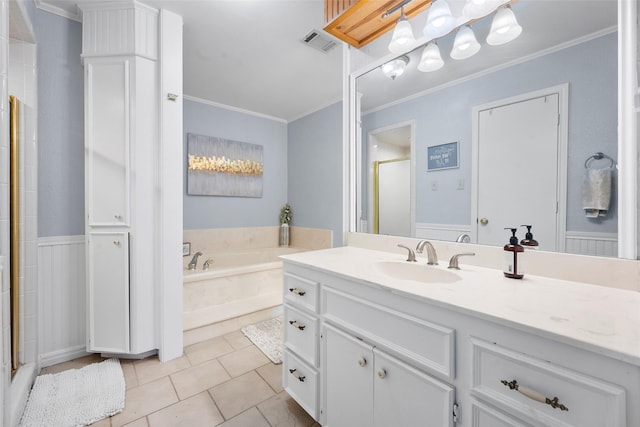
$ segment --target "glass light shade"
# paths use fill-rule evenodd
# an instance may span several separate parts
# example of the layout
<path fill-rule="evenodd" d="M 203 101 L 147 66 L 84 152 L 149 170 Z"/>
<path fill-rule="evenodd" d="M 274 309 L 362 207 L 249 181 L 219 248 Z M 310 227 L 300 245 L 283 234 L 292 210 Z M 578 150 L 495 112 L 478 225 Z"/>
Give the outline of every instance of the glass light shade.
<path fill-rule="evenodd" d="M 430 7 L 427 20 L 424 30 L 424 35 L 428 38 L 433 39 L 447 34 L 456 26 L 456 19 L 452 16 L 449 5 L 446 0 L 433 0 Z"/>
<path fill-rule="evenodd" d="M 423 51 L 420 62 L 417 67 L 419 71 L 426 72 L 430 72 L 435 71 L 443 67 L 444 62 L 440 54 L 440 51 L 438 47 L 435 43 L 429 43 Z"/>
<path fill-rule="evenodd" d="M 450 54 L 451 58 L 457 60 L 466 59 L 476 54 L 480 49 L 480 45 L 476 39 L 472 29 L 468 26 L 462 26 L 458 31 L 455 38 L 453 48 Z"/>
<path fill-rule="evenodd" d="M 508 5 L 500 8 L 494 17 L 492 22 L 490 31 L 487 37 L 487 43 L 491 45 L 499 45 L 507 43 L 518 37 L 522 33 L 522 28 L 518 23 L 514 14 L 510 7 Z"/>
<path fill-rule="evenodd" d="M 403 74 L 410 59 L 407 56 L 403 56 L 386 63 L 381 66 L 382 71 L 385 75 L 393 80 L 399 76 Z"/>
<path fill-rule="evenodd" d="M 500 0 L 467 0 L 463 9 L 463 16 L 469 19 L 477 19 L 485 16 L 493 12 L 500 2 Z"/>
<path fill-rule="evenodd" d="M 414 46 L 416 42 L 411 25 L 404 15 L 398 20 L 398 21 L 395 27 L 391 41 L 388 47 L 389 51 L 393 53 L 401 53 L 409 49 Z"/>

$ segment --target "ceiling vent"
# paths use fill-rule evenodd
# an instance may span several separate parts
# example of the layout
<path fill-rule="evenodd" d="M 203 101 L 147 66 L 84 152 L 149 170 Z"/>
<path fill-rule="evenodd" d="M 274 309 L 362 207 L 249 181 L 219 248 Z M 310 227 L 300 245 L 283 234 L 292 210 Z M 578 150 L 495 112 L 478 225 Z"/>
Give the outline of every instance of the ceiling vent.
<path fill-rule="evenodd" d="M 317 30 L 311 30 L 304 38 L 303 36 L 302 42 L 311 47 L 322 52 L 327 53 L 331 50 L 337 46 L 337 43 L 329 38 L 328 36 L 323 34 Z"/>

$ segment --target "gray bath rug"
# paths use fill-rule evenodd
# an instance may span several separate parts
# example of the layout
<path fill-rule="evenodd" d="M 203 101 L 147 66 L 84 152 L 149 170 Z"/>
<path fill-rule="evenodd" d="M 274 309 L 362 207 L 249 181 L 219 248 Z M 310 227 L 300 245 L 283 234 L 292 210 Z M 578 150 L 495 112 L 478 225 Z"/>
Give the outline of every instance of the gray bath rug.
<path fill-rule="evenodd" d="M 73 369 L 54 374 L 47 374 L 38 376 L 30 393 L 19 425 L 25 427 L 46 426 L 67 427 L 84 426 L 122 411 L 125 403 L 125 382 L 122 370 L 118 359 L 108 359 L 102 362 L 91 364 L 79 369 Z"/>
<path fill-rule="evenodd" d="M 278 364 L 282 363 L 283 324 L 282 316 L 246 326 L 241 329 L 242 333 L 256 345 L 274 364 Z"/>

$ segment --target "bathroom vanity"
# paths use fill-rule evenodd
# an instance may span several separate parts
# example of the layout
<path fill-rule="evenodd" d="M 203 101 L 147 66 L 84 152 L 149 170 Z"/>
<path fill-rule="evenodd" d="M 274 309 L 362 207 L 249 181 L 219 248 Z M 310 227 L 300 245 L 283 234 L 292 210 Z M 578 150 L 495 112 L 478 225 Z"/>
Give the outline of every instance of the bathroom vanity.
<path fill-rule="evenodd" d="M 321 424 L 329 426 L 472 426 L 476 427 L 539 426 L 620 427 L 640 425 L 640 334 L 640 293 L 529 275 L 522 280 L 506 279 L 499 270 L 463 265 L 460 271 L 447 270 L 446 260 L 429 267 L 423 259 L 408 264 L 402 254 L 346 246 L 332 249 L 284 256 L 284 303 L 285 337 L 283 365 L 283 384 L 288 393 Z"/>

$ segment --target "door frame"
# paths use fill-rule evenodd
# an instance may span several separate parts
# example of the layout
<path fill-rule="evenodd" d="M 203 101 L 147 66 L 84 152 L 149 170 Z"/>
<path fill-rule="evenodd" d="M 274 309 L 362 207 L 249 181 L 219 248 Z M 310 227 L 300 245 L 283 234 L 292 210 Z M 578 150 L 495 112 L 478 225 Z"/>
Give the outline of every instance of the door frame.
<path fill-rule="evenodd" d="M 566 248 L 566 218 L 568 143 L 568 111 L 569 83 L 563 84 L 525 93 L 472 107 L 472 174 L 471 203 L 471 222 L 470 226 L 472 242 L 478 243 L 478 211 L 479 147 L 479 115 L 481 111 L 497 108 L 525 101 L 529 99 L 558 94 L 559 110 L 557 168 L 558 173 L 556 193 L 557 197 L 556 228 L 556 250 L 563 253 Z"/>
<path fill-rule="evenodd" d="M 367 134 L 367 156 L 366 160 L 367 174 L 367 214 L 368 230 L 373 231 L 374 223 L 374 199 L 375 195 L 374 188 L 373 163 L 370 156 L 375 142 L 374 137 L 378 134 L 398 128 L 409 126 L 410 130 L 410 223 L 410 228 L 411 236 L 415 236 L 416 230 L 416 220 L 415 216 L 416 206 L 416 197 L 415 190 L 416 186 L 415 167 L 416 158 L 415 153 L 415 131 L 416 127 L 415 120 L 407 120 L 371 130 Z"/>

